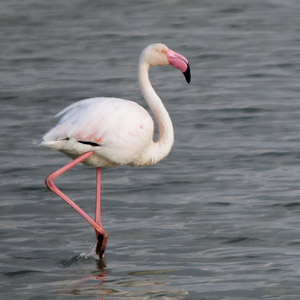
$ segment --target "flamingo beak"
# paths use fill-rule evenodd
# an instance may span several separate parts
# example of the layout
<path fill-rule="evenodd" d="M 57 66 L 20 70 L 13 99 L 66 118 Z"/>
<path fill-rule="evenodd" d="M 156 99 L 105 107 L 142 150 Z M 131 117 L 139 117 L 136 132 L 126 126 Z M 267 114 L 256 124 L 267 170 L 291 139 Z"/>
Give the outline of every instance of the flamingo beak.
<path fill-rule="evenodd" d="M 184 75 L 187 82 L 188 83 L 190 83 L 191 79 L 191 75 L 190 68 L 189 64 L 187 64 L 187 68 L 185 72 L 183 72 L 183 76 Z"/>
<path fill-rule="evenodd" d="M 188 60 L 182 55 L 170 49 L 168 49 L 165 53 L 167 56 L 169 63 L 174 67 L 180 70 L 183 74 L 184 75 L 187 82 L 188 83 L 190 83 L 191 79 L 191 74 Z"/>

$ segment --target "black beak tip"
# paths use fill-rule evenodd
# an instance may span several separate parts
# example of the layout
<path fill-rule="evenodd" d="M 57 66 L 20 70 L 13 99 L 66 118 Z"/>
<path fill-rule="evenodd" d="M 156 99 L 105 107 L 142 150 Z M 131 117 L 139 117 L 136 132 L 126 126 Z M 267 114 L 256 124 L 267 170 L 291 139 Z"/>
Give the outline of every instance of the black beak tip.
<path fill-rule="evenodd" d="M 182 74 L 184 75 L 187 82 L 188 83 L 190 83 L 191 79 L 191 76 L 189 64 L 187 64 L 187 70 Z"/>

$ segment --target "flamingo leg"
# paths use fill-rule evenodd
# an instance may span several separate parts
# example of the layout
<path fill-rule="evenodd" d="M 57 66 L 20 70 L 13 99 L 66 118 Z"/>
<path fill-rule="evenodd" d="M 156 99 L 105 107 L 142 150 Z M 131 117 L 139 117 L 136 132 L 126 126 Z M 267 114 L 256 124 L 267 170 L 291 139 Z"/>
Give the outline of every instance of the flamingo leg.
<path fill-rule="evenodd" d="M 97 174 L 96 179 L 97 177 L 96 190 L 96 205 L 95 220 L 98 225 L 102 228 L 103 228 L 101 221 L 101 168 L 97 166 Z M 104 258 L 104 253 L 107 242 L 108 236 L 109 235 L 105 232 L 104 234 L 96 230 L 97 242 L 96 248 L 96 252 L 99 256 L 100 258 Z"/>
<path fill-rule="evenodd" d="M 99 166 L 97 169 L 96 179 L 97 177 L 96 190 L 96 207 L 95 220 L 98 225 L 102 226 L 101 221 L 101 169 Z"/>
<path fill-rule="evenodd" d="M 93 150 L 89 152 L 85 153 L 59 169 L 47 176 L 45 180 L 45 183 L 48 188 L 57 195 L 64 200 L 84 218 L 92 227 L 96 230 L 98 243 L 97 244 L 97 248 L 99 244 L 99 237 L 102 237 L 102 241 L 100 249 L 96 249 L 96 251 L 100 258 L 103 258 L 106 244 L 108 236 L 107 232 L 104 229 L 101 224 L 100 213 L 100 206 L 101 205 L 97 205 L 97 209 L 99 209 L 99 216 L 96 210 L 96 222 L 84 211 L 66 195 L 54 184 L 54 180 L 58 177 L 72 168 L 94 154 Z M 98 191 L 98 178 L 97 181 L 97 191 L 96 204 L 98 201 L 98 194 L 99 192 L 99 204 L 100 204 L 100 190 Z M 99 190 L 100 188 L 100 181 L 99 183 Z"/>

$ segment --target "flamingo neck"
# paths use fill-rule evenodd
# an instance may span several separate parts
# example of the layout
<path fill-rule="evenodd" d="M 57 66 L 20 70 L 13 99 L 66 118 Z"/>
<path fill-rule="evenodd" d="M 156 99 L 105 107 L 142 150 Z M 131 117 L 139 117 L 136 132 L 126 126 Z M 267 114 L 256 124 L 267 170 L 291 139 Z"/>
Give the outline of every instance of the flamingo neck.
<path fill-rule="evenodd" d="M 152 165 L 156 163 L 166 157 L 169 153 L 174 142 L 174 132 L 172 122 L 168 113 L 160 98 L 157 94 L 153 88 L 149 79 L 149 70 L 150 66 L 145 59 L 141 57 L 139 65 L 139 82 L 142 93 L 146 102 L 150 108 L 154 115 L 158 125 L 159 133 L 158 140 L 151 143 L 146 151 L 145 151 L 143 159 L 145 163 L 144 164 Z"/>

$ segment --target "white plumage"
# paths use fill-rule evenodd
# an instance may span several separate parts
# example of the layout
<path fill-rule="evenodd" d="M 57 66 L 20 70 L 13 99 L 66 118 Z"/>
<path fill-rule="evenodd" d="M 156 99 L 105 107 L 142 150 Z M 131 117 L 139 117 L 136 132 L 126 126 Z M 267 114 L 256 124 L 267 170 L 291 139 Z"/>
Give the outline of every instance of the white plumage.
<path fill-rule="evenodd" d="M 149 113 L 142 107 L 136 103 L 128 100 L 115 98 L 93 98 L 80 101 L 68 106 L 56 115 L 62 117 L 58 124 L 45 135 L 41 144 L 46 147 L 58 150 L 73 158 L 77 157 L 89 151 L 93 151 L 95 155 L 87 159 L 82 163 L 99 167 L 117 166 L 127 164 L 134 166 L 153 165 L 169 154 L 174 140 L 174 132 L 170 117 L 161 100 L 154 90 L 149 79 L 148 72 L 151 65 L 161 66 L 170 64 L 182 71 L 185 75 L 188 83 L 190 79 L 190 73 L 187 59 L 182 55 L 171 50 L 163 44 L 153 44 L 144 49 L 139 59 L 139 82 L 144 98 L 155 116 L 159 129 L 159 141 L 153 142 L 154 125 Z"/>
<path fill-rule="evenodd" d="M 47 133 L 43 138 L 42 145 L 51 148 L 56 149 L 74 158 L 88 151 L 94 151 L 96 154 L 84 162 L 87 164 L 102 167 L 121 165 L 127 164 L 136 165 L 141 164 L 143 156 L 143 150 L 151 144 L 153 135 L 154 126 L 153 121 L 149 114 L 143 107 L 132 101 L 115 98 L 92 98 L 76 102 L 68 106 L 56 115 L 62 117 L 58 124 Z"/>

